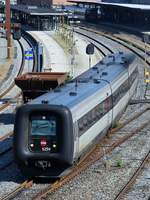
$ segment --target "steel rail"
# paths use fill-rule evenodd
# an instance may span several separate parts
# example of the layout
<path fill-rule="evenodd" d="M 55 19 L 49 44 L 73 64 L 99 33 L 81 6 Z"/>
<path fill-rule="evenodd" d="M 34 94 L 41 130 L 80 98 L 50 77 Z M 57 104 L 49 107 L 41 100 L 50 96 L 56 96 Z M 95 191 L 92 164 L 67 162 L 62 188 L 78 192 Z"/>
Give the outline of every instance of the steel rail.
<path fill-rule="evenodd" d="M 67 183 L 78 174 L 78 172 L 74 171 L 75 172 L 68 177 L 71 177 L 66 180 L 67 177 L 63 177 L 65 178 L 61 179 L 62 183 L 59 183 L 59 181 L 55 182 L 52 186 L 49 187 L 52 189 L 52 193 L 54 191 L 63 185 Z M 89 162 L 93 164 L 95 162 L 103 156 L 107 153 L 109 153 L 109 151 L 105 151 L 105 154 L 104 153 L 99 155 L 99 156 L 96 160 L 96 158 Z M 80 174 L 80 172 L 81 172 L 88 168 L 91 164 L 87 164 L 83 166 L 78 170 Z M 114 143 L 113 149 L 114 148 L 118 147 L 117 146 L 116 147 Z M 145 123 L 144 125 L 146 126 L 148 124 Z M 49 196 L 49 191 L 46 195 L 48 194 Z M 42 197 L 40 198 L 44 198 L 46 197 Z M 38 200 L 38 197 L 37 198 Z"/>
<path fill-rule="evenodd" d="M 33 180 L 29 181 L 26 181 L 21 184 L 14 190 L 5 196 L 1 198 L 0 199 L 1 200 L 8 200 L 18 193 L 19 192 L 24 188 L 28 188 L 32 186 L 33 184 Z M 20 41 L 19 40 L 20 47 L 21 45 L 22 54 L 22 58 L 21 67 L 19 71 L 17 76 L 18 76 L 23 73 L 24 68 L 25 64 L 24 55 L 24 50 L 22 45 Z M 3 92 L 0 96 L 0 98 L 4 97 L 15 85 L 15 82 L 13 82 L 7 90 Z M 13 134 L 13 131 L 10 131 L 10 132 L 1 137 L 0 138 L 0 142 L 5 140 L 7 138 Z M 34 51 L 34 60 L 33 69 L 31 70 L 36 71 L 37 64 L 35 50 Z M 11 104 L 11 102 L 7 102 L 6 104 L 1 107 L 0 106 L 0 111 L 1 111 L 7 107 Z M 0 157 L 1 156 L 8 152 L 12 150 L 12 147 L 9 147 L 8 149 L 3 152 L 0 153 Z M 3 166 L 0 170 L 1 170 L 10 165 L 13 161 L 10 162 L 6 164 L 8 165 Z M 16 99 L 20 97 L 22 93 L 21 92 L 14 97 Z M 28 41 L 27 41 L 30 46 L 32 46 L 32 44 Z"/>
<path fill-rule="evenodd" d="M 13 81 L 13 83 L 1 96 L 0 94 L 0 98 L 7 94 L 14 86 L 15 84 Z M 10 133 L 8 133 L 4 136 L 0 138 L 0 142 L 1 141 L 5 139 L 14 133 L 13 132 L 12 130 Z M 11 102 L 7 102 L 7 103 L 0 107 L 0 111 L 1 111 L 10 105 L 11 105 Z M 23 70 L 25 63 L 24 59 L 22 59 L 22 66 L 23 66 L 19 72 L 18 75 L 20 75 L 23 71 Z M 35 71 L 36 67 L 36 63 L 37 65 L 36 61 L 34 64 L 33 71 Z M 19 94 L 14 97 L 16 98 L 20 97 L 22 93 L 20 92 Z M 23 53 L 24 53 L 22 44 L 20 43 L 22 42 L 19 42 Z M 26 39 L 29 45 L 31 45 L 29 41 Z M 100 50 L 97 46 L 96 48 L 99 50 Z M 108 48 L 106 48 L 110 50 L 111 53 L 112 51 Z M 35 59 L 36 57 L 34 53 Z M 104 52 L 103 55 L 105 55 Z"/>
<path fill-rule="evenodd" d="M 1 137 L 0 136 L 0 141 L 3 141 L 4 140 L 13 134 L 13 131 L 10 131 L 10 132 Z"/>
<path fill-rule="evenodd" d="M 115 52 L 106 45 L 99 41 L 93 37 L 92 36 L 88 36 L 85 34 L 78 31 L 80 30 L 75 30 L 73 31 L 81 35 L 86 37 L 86 38 L 90 39 L 95 42 L 99 44 L 104 47 L 104 48 L 110 52 L 110 54 L 113 54 Z M 103 56 L 107 56 L 106 55 L 97 45 L 96 47 L 96 44 L 92 43 L 94 42 L 91 42 L 100 52 Z M 89 30 L 91 31 L 88 30 L 90 29 L 81 28 L 80 26 L 81 29 L 86 30 L 93 33 L 94 31 Z"/>
<path fill-rule="evenodd" d="M 17 76 L 19 76 L 23 71 L 25 63 L 24 56 L 24 51 L 23 46 L 20 41 L 18 41 L 20 45 L 22 53 L 22 56 L 21 67 L 19 71 Z M 8 89 L 3 92 L 0 96 L 0 98 L 1 98 L 7 94 L 15 85 L 15 84 L 14 80 L 13 82 Z"/>
<path fill-rule="evenodd" d="M 22 43 L 19 41 L 18 41 L 21 47 L 22 54 L 22 58 L 21 67 L 19 71 L 17 76 L 18 76 L 23 73 L 24 68 L 25 64 L 24 55 L 24 51 Z M 0 95 L 0 99 L 1 98 L 7 94 L 15 85 L 15 82 L 13 82 L 9 88 Z M 1 141 L 5 139 L 14 133 L 12 132 L 14 131 L 11 131 L 5 135 L 4 136 L 0 138 L 0 142 Z M 10 105 L 11 105 L 11 102 L 7 102 L 7 103 L 3 105 L 0 107 L 0 111 L 4 110 L 4 109 Z M 19 98 L 22 94 L 21 92 L 15 96 L 14 99 L 15 99 Z M 33 67 L 33 72 L 36 68 L 36 64 L 37 64 L 35 60 Z M 36 60 L 35 52 L 34 50 L 34 56 Z M 27 41 L 30 46 L 33 46 L 28 42 L 30 41 Z"/>
<path fill-rule="evenodd" d="M 22 57 L 21 66 L 17 76 L 21 75 L 23 72 L 25 64 L 25 59 L 24 58 L 25 54 L 24 53 L 24 49 L 22 43 L 19 41 L 18 41 L 20 45 L 22 53 Z M 0 97 L 1 98 L 4 96 L 15 86 L 15 82 L 13 80 L 13 82 L 8 89 L 1 94 Z M 33 69 L 31 70 L 35 71 L 36 70 L 37 62 L 37 60 L 36 62 L 37 58 L 35 50 L 33 51 L 34 53 L 33 57 L 34 55 L 34 60 Z M 33 48 L 32 44 L 27 40 L 28 44 Z M 17 97 L 21 96 L 21 91 L 20 93 L 14 98 L 19 98 Z"/>
<path fill-rule="evenodd" d="M 110 134 L 112 134 L 116 132 L 117 131 L 118 131 L 126 125 L 132 121 L 136 119 L 144 113 L 148 111 L 149 109 L 150 111 L 150 107 L 147 107 L 147 108 L 136 114 L 132 117 L 125 121 L 125 122 L 121 124 L 116 128 L 111 129 Z"/>
<path fill-rule="evenodd" d="M 33 180 L 28 181 L 27 179 L 26 181 L 25 181 L 16 188 L 11 192 L 3 197 L 1 198 L 0 199 L 1 200 L 8 200 L 14 196 L 15 195 L 22 190 L 22 189 L 31 187 L 33 184 Z"/>
<path fill-rule="evenodd" d="M 142 170 L 143 170 L 145 166 L 148 162 L 150 158 L 150 151 L 149 151 L 138 168 L 136 171 L 127 183 L 121 190 L 118 194 L 114 199 L 115 200 L 121 200 L 123 197 L 127 192 L 130 188 L 135 182 L 137 178 L 142 172 Z"/>
<path fill-rule="evenodd" d="M 141 55 L 142 54 L 136 52 L 131 46 L 132 46 L 140 50 L 144 53 L 145 53 L 145 48 L 144 50 L 143 46 L 138 45 L 140 44 L 135 44 L 135 42 L 130 41 L 130 44 L 129 41 L 126 40 L 120 36 L 121 37 L 117 36 L 115 38 L 115 35 L 111 36 L 110 34 L 101 32 L 101 31 L 97 29 L 93 29 L 82 26 L 80 28 L 84 30 L 89 31 L 93 33 L 102 35 L 102 36 L 107 38 L 123 46 L 134 53 L 135 54 L 144 61 L 145 61 L 145 57 Z M 150 63 L 147 59 L 146 62 L 149 66 L 150 64 Z M 116 40 L 117 39 L 119 40 Z"/>
<path fill-rule="evenodd" d="M 24 52 L 23 47 L 20 41 L 18 41 L 20 45 L 22 53 L 22 56 L 21 67 L 19 71 L 17 76 L 19 76 L 23 71 L 25 63 L 24 58 Z M 13 80 L 13 82 L 8 89 L 3 92 L 0 96 L 0 98 L 4 97 L 8 92 L 10 92 L 11 89 L 15 86 L 15 82 Z M 11 102 L 7 102 L 7 103 L 0 107 L 0 111 L 2 111 L 3 110 L 11 104 Z M 14 97 L 17 98 L 22 95 L 21 94 L 21 93 L 18 94 Z"/>
<path fill-rule="evenodd" d="M 45 199 L 48 195 L 52 194 L 53 192 L 69 182 L 70 181 L 76 176 L 87 169 L 88 168 L 97 161 L 103 157 L 107 154 L 114 150 L 115 148 L 119 146 L 130 138 L 134 136 L 134 135 L 138 133 L 143 129 L 150 124 L 150 119 L 149 121 L 145 123 L 133 131 L 129 134 L 123 137 L 118 141 L 114 143 L 108 148 L 103 152 L 101 153 L 93 159 L 92 159 L 88 162 L 85 164 L 81 166 L 79 165 L 72 170 L 69 174 L 58 181 L 46 188 L 47 191 L 40 195 L 35 198 L 37 200 Z M 136 117 L 132 117 L 132 119 L 137 119 L 135 118 L 141 115 L 138 115 L 134 116 Z M 146 111 L 148 110 L 146 108 L 144 111 L 140 112 L 142 114 Z M 124 123 L 124 126 L 121 127 L 123 128 L 127 123 Z M 118 129 L 115 130 L 118 131 Z M 83 159 L 84 161 L 86 160 L 84 159 Z"/>
<path fill-rule="evenodd" d="M 24 55 L 24 51 L 22 43 L 19 41 L 18 41 L 20 45 L 22 53 L 22 57 L 21 66 L 20 68 L 17 76 L 18 76 L 23 73 L 24 68 L 25 64 Z M 13 82 L 8 89 L 3 92 L 0 96 L 0 98 L 4 97 L 15 85 L 15 84 L 14 80 Z M 6 138 L 10 137 L 13 133 L 13 131 L 10 131 L 10 132 L 1 137 L 0 138 L 0 142 L 4 141 Z M 11 105 L 11 103 L 9 100 L 8 102 L 0 107 L 0 111 L 4 110 L 6 108 Z M 4 151 L 0 153 L 0 156 L 2 156 L 7 153 L 11 151 L 12 149 L 12 147 L 10 147 Z M 0 169 L 1 170 L 10 165 L 13 161 L 11 161 L 11 162 L 7 164 L 1 168 Z M 14 98 L 15 99 L 19 98 L 21 96 L 21 92 L 17 94 Z M 34 62 L 34 66 L 33 69 L 35 69 L 36 63 L 37 62 Z"/>
<path fill-rule="evenodd" d="M 123 37 L 119 36 L 115 34 L 114 33 L 112 37 L 110 34 L 109 34 L 105 32 L 105 33 L 99 30 L 94 28 L 95 29 L 88 28 L 83 25 L 79 27 L 82 29 L 88 31 L 90 31 L 96 34 L 101 34 L 102 36 L 107 38 L 121 45 L 129 50 L 136 55 L 144 62 L 148 65 L 150 66 L 150 59 L 148 62 L 148 57 L 145 61 L 145 56 L 143 56 L 134 49 L 132 47 L 136 48 L 141 51 L 145 55 L 145 51 L 144 44 L 140 43 L 142 44 L 137 44 L 136 42 L 130 41 L 126 39 Z M 148 86 L 148 82 L 146 85 L 144 98 L 146 99 L 146 93 Z M 147 50 L 146 55 L 146 56 L 150 55 Z M 145 70 L 144 68 L 144 72 L 145 74 Z M 149 47 L 150 49 L 150 46 Z"/>
<path fill-rule="evenodd" d="M 111 132 L 113 133 L 119 130 L 126 125 L 131 121 L 138 117 L 139 116 L 146 111 L 150 109 L 150 108 L 146 108 L 145 110 L 140 113 L 139 113 L 131 119 L 127 120 L 126 122 L 122 124 L 118 127 L 117 128 L 112 130 Z M 136 129 L 134 133 L 133 131 L 133 135 L 132 133 L 129 137 L 132 137 L 137 132 L 141 130 L 150 123 L 148 122 L 149 123 L 145 123 L 142 127 L 141 125 L 141 128 Z M 54 190 L 58 188 L 55 188 L 55 186 L 58 184 L 56 183 L 55 182 L 54 187 L 53 189 L 53 186 L 51 186 L 51 189 L 50 194 L 51 192 L 56 191 Z M 124 46 L 131 50 L 135 53 L 137 54 L 133 49 L 129 48 L 125 45 Z M 128 138 L 123 138 L 123 141 L 122 139 L 121 143 L 126 141 L 127 139 Z M 112 150 L 116 147 L 114 146 L 118 147 L 115 145 L 120 145 L 120 143 L 118 144 L 114 144 L 113 148 L 112 149 Z M 45 196 L 40 196 L 42 197 L 37 197 L 37 199 L 41 199 L 40 198 L 42 199 L 44 197 L 45 199 Z M 61 188 L 61 185 L 65 184 L 63 182 L 59 184 Z M 109 151 L 104 152 L 107 153 L 109 153 Z M 48 193 L 46 193 L 46 195 L 50 193 L 48 191 Z M 103 155 L 105 154 L 101 155 L 101 156 L 105 156 Z M 142 59 L 143 61 L 143 56 Z M 139 54 L 138 55 L 139 57 Z"/>
<path fill-rule="evenodd" d="M 112 134 L 118 131 L 130 122 L 134 120 L 140 116 L 145 112 L 149 110 L 150 110 L 150 107 L 147 108 L 138 113 L 122 124 L 118 127 L 114 129 L 111 130 L 113 131 L 109 132 Z M 83 165 L 86 161 L 91 155 L 91 153 L 92 155 L 94 151 L 95 152 L 97 148 L 97 146 L 101 145 L 103 142 L 103 140 L 101 140 L 100 143 L 99 143 L 95 146 L 81 159 L 79 163 L 78 162 L 74 169 L 75 171 L 79 166 L 80 168 L 82 164 Z M 1 138 L 0 137 L 0 141 L 1 141 L 7 138 L 14 133 L 13 132 L 12 130 L 11 132 Z M 2 153 L 2 155 L 6 153 L 12 149 L 12 147 L 9 148 L 9 149 L 1 153 L 0 156 Z M 68 175 L 71 173 L 72 173 L 71 171 Z"/>

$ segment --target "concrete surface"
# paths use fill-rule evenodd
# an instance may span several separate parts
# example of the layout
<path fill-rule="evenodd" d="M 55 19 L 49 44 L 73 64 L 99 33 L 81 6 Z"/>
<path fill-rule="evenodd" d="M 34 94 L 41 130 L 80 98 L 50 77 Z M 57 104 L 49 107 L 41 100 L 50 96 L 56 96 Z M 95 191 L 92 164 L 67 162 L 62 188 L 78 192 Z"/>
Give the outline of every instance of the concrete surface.
<path fill-rule="evenodd" d="M 7 40 L 6 39 L 1 37 L 1 34 L 0 36 L 0 67 L 6 62 L 7 54 Z"/>

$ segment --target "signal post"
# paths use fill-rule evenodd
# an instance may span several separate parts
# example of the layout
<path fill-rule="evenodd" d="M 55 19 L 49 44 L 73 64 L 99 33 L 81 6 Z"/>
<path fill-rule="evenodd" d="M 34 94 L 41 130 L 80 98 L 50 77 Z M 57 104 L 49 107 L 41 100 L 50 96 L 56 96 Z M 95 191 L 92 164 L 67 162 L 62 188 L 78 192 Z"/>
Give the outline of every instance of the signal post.
<path fill-rule="evenodd" d="M 13 24 L 15 23 L 11 24 L 10 6 L 10 0 L 6 0 L 5 9 L 5 13 L 6 19 L 5 23 L 0 23 L 0 27 L 4 27 L 6 28 L 6 32 L 7 46 L 7 58 L 10 58 L 10 53 L 11 41 L 10 36 L 11 38 L 11 28 L 20 27 L 20 24 Z"/>

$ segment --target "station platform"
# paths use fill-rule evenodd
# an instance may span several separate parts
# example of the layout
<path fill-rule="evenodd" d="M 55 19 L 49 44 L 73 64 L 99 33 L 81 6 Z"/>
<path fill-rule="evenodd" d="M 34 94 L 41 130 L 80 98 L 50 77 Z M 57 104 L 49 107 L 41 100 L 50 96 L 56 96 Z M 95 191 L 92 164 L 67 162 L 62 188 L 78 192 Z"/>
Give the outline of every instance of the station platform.
<path fill-rule="evenodd" d="M 2 37 L 1 32 L 0 35 L 0 67 L 4 64 L 5 64 L 7 57 L 7 40 L 6 39 Z"/>
<path fill-rule="evenodd" d="M 50 37 L 50 35 L 44 34 L 44 37 L 39 37 L 43 39 L 42 43 L 43 43 L 44 48 L 46 48 L 46 52 L 44 56 L 44 60 L 45 60 L 42 71 L 43 73 L 50 72 L 54 73 L 55 72 L 60 72 L 68 74 L 74 78 L 88 69 L 89 69 L 89 55 L 86 54 L 86 47 L 88 43 L 90 42 L 85 39 L 81 37 L 77 34 L 74 34 L 75 46 L 75 47 L 78 52 L 78 53 L 74 55 L 74 64 L 71 63 L 72 55 L 64 53 L 64 51 L 62 47 L 57 44 L 55 40 Z M 0 45 L 1 49 L 0 52 L 0 56 L 1 60 L 0 67 L 7 62 L 7 43 L 6 39 L 2 38 L 0 38 Z M 94 55 L 91 56 L 91 67 L 101 60 L 101 56 L 97 49 Z M 24 96 L 27 96 L 27 99 L 30 99 L 30 96 L 31 92 L 27 92 L 30 93 Z M 16 78 L 10 75 L 12 81 Z M 38 31 L 38 36 L 43 35 L 42 31 L 40 35 Z M 49 34 L 55 34 L 50 31 L 49 30 Z M 36 91 L 35 98 L 37 94 L 40 91 Z M 46 71 L 49 67 L 51 70 Z M 15 61 L 14 65 L 18 64 Z M 25 72 L 28 72 L 26 68 Z M 36 39 L 38 38 L 36 35 Z"/>

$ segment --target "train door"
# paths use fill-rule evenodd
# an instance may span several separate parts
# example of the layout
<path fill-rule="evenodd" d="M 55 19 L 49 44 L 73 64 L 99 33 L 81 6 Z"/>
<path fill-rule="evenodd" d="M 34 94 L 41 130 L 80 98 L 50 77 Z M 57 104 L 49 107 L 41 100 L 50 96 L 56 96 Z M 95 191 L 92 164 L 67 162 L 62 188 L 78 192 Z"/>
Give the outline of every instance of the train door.
<path fill-rule="evenodd" d="M 111 118 L 110 114 L 109 110 L 110 112 L 110 98 L 108 97 L 105 102 L 105 106 L 107 107 L 105 107 L 107 115 L 107 123 L 109 126 Z"/>
<path fill-rule="evenodd" d="M 105 101 L 105 109 L 107 117 L 107 123 L 108 127 L 111 127 L 112 123 L 112 116 L 113 118 L 112 114 L 113 116 L 112 109 L 112 96 L 111 95 L 107 97 Z"/>
<path fill-rule="evenodd" d="M 73 118 L 76 120 L 73 122 L 73 126 L 74 138 L 74 157 L 75 159 L 78 155 L 79 151 L 79 134 L 78 136 L 79 132 L 78 121 L 76 119 L 76 115 L 74 114 Z"/>

